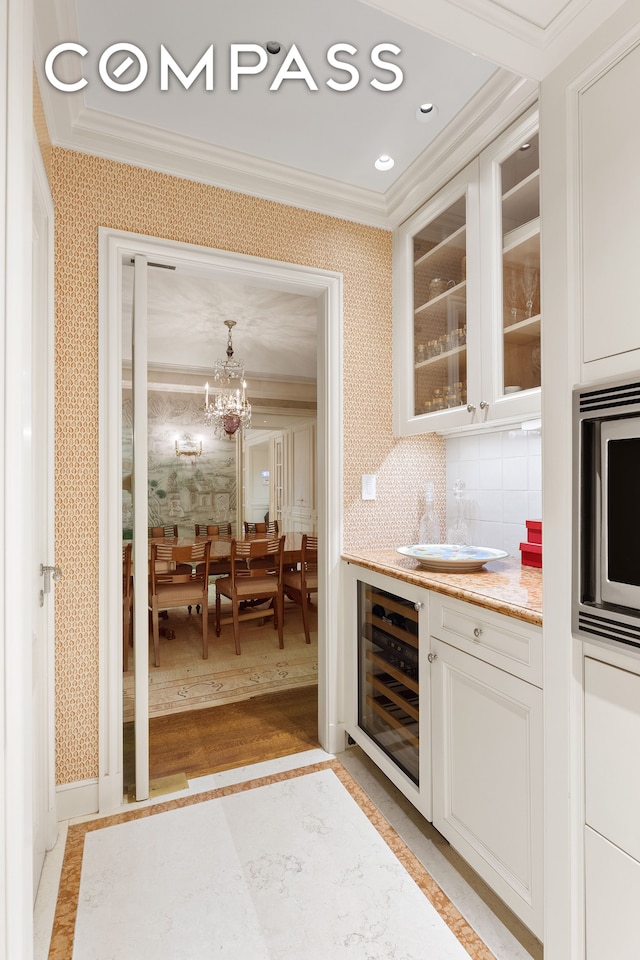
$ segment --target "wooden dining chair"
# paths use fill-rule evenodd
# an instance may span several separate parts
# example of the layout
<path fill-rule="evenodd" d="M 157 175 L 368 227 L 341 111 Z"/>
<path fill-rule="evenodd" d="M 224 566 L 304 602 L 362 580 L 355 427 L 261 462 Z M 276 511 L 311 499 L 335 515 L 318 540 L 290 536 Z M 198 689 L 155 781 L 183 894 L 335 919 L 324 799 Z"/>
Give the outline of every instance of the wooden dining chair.
<path fill-rule="evenodd" d="M 122 621 L 123 651 L 123 672 L 128 671 L 128 649 L 133 641 L 133 601 L 132 578 L 132 541 L 123 545 L 122 556 L 123 570 L 122 599 L 123 604 L 122 609 L 123 616 Z"/>
<path fill-rule="evenodd" d="M 152 624 L 155 667 L 159 666 L 159 611 L 177 607 L 196 605 L 202 617 L 203 660 L 208 658 L 208 596 L 209 564 L 211 545 L 210 541 L 204 540 L 194 544 L 185 546 L 153 543 L 151 547 L 151 556 L 149 586 L 149 606 L 152 616 Z M 184 572 L 187 566 L 190 573 Z"/>
<path fill-rule="evenodd" d="M 195 537 L 201 537 L 207 536 L 212 537 L 230 537 L 232 534 L 231 525 L 230 521 L 217 524 L 211 524 L 195 523 Z"/>
<path fill-rule="evenodd" d="M 282 575 L 284 537 L 272 539 L 231 540 L 230 575 L 216 581 L 216 636 L 220 636 L 221 625 L 232 622 L 236 654 L 241 654 L 239 631 L 239 623 L 244 620 L 274 618 L 274 626 L 278 631 L 279 647 L 284 648 L 283 629 L 283 608 Z M 232 603 L 232 615 L 222 618 L 221 613 L 221 599 L 224 595 Z M 256 608 L 253 603 L 272 600 L 272 605 L 266 610 Z M 253 566 L 254 561 L 259 565 Z"/>
<path fill-rule="evenodd" d="M 264 537 L 277 537 L 279 533 L 279 525 L 277 520 L 267 522 L 255 522 L 243 521 L 243 531 L 245 537 L 253 537 L 257 536 Z"/>
<path fill-rule="evenodd" d="M 156 538 L 178 538 L 178 525 L 160 525 L 156 526 L 152 526 L 148 527 L 148 535 L 149 539 Z"/>
<path fill-rule="evenodd" d="M 318 540 L 317 536 L 303 534 L 301 548 L 301 562 L 298 569 L 284 571 L 283 576 L 283 590 L 284 596 L 288 597 L 301 606 L 306 644 L 310 643 L 309 615 L 311 594 L 318 592 L 318 571 L 317 560 Z"/>

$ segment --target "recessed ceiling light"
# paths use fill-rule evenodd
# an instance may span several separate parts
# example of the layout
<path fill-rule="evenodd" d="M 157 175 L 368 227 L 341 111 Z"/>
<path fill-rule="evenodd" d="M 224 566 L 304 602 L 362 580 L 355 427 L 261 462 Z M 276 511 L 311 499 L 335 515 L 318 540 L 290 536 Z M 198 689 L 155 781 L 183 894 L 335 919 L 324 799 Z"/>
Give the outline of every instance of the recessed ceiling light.
<path fill-rule="evenodd" d="M 385 171 L 389 170 L 394 166 L 394 162 L 393 158 L 387 155 L 382 155 L 377 158 L 374 165 L 376 169 L 380 171 Z"/>
<path fill-rule="evenodd" d="M 426 122 L 432 119 L 438 114 L 438 108 L 434 103 L 426 102 L 419 105 L 415 113 L 416 119 L 421 122 Z"/>

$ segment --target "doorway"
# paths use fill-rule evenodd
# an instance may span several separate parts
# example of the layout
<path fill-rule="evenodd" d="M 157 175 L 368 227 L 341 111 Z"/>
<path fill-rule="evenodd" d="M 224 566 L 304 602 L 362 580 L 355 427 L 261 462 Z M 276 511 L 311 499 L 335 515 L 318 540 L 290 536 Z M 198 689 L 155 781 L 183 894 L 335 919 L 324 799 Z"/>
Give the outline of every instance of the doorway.
<path fill-rule="evenodd" d="M 100 230 L 100 440 L 101 541 L 106 547 L 101 553 L 101 633 L 100 723 L 101 737 L 100 810 L 119 808 L 122 801 L 122 734 L 121 649 L 115 639 L 121 632 L 108 626 L 118 624 L 121 575 L 122 474 L 120 470 L 122 441 L 120 417 L 112 415 L 119 409 L 122 378 L 121 297 L 123 264 L 138 256 L 151 262 L 196 273 L 225 273 L 266 290 L 288 291 L 315 298 L 318 312 L 317 421 L 318 460 L 325 466 L 318 478 L 318 530 L 322 546 L 319 559 L 320 598 L 318 617 L 319 740 L 331 753 L 339 748 L 339 717 L 337 592 L 339 556 L 342 538 L 341 505 L 342 421 L 341 344 L 342 282 L 339 274 L 140 236 L 104 229 Z M 146 615 L 146 597 L 141 601 Z"/>

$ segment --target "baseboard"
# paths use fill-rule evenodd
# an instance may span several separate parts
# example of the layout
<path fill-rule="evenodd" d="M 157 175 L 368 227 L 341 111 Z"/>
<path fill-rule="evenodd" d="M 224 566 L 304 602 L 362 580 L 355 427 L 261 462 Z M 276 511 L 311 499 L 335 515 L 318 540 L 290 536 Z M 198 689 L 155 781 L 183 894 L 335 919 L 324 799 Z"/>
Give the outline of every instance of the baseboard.
<path fill-rule="evenodd" d="M 98 813 L 99 807 L 99 799 L 98 778 L 93 778 L 88 780 L 56 786 L 57 814 L 58 821 L 66 820 Z"/>

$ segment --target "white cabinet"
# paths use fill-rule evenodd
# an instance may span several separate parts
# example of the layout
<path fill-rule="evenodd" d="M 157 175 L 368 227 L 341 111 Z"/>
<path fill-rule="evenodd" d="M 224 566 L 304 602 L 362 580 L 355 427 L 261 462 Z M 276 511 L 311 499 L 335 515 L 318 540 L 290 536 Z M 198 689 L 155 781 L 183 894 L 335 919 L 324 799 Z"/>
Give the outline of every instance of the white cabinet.
<path fill-rule="evenodd" d="M 540 629 L 433 593 L 430 598 L 431 648 L 433 824 L 438 829 L 526 925 L 541 939 L 543 932 L 543 739 Z"/>
<path fill-rule="evenodd" d="M 640 182 L 637 175 L 637 160 L 640 147 L 640 128 L 628 120 L 640 111 L 640 46 L 636 44 L 622 58 L 617 54 L 604 72 L 599 60 L 594 63 L 594 76 L 587 77 L 579 98 L 579 182 L 581 241 L 581 284 L 583 381 L 606 376 L 637 372 L 640 361 L 640 325 L 637 321 L 638 292 L 636 286 L 637 252 L 640 241 Z"/>
<path fill-rule="evenodd" d="M 351 638 L 345 671 L 347 680 L 346 731 L 352 738 L 427 819 L 431 821 L 431 777 L 430 714 L 427 612 L 428 594 L 420 588 L 350 564 L 344 567 L 343 602 L 346 635 Z"/>
<path fill-rule="evenodd" d="M 638 925 L 638 905 L 640 901 L 640 863 L 591 828 L 585 827 L 585 865 L 586 887 L 585 918 L 586 960 L 637 960 L 639 952 L 640 936 Z"/>
<path fill-rule="evenodd" d="M 640 862 L 640 766 L 635 760 L 640 739 L 640 675 L 590 657 L 585 657 L 585 811 L 587 824 Z"/>
<path fill-rule="evenodd" d="M 347 654 L 345 666 L 345 726 L 348 734 L 538 937 L 543 935 L 543 772 L 542 633 L 541 628 L 425 589 L 350 563 L 343 565 L 343 621 Z"/>
<path fill-rule="evenodd" d="M 395 231 L 393 255 L 394 285 L 394 431 L 400 435 L 432 431 L 455 432 L 540 415 L 540 236 L 537 113 L 531 112 L 498 139 Z"/>
<path fill-rule="evenodd" d="M 633 661 L 633 669 L 624 669 L 618 664 L 587 656 L 584 661 L 585 809 L 585 932 L 587 960 L 636 960 L 640 935 L 638 930 L 637 911 L 640 900 L 640 774 L 636 760 L 640 731 L 640 673 L 640 660 Z"/>

